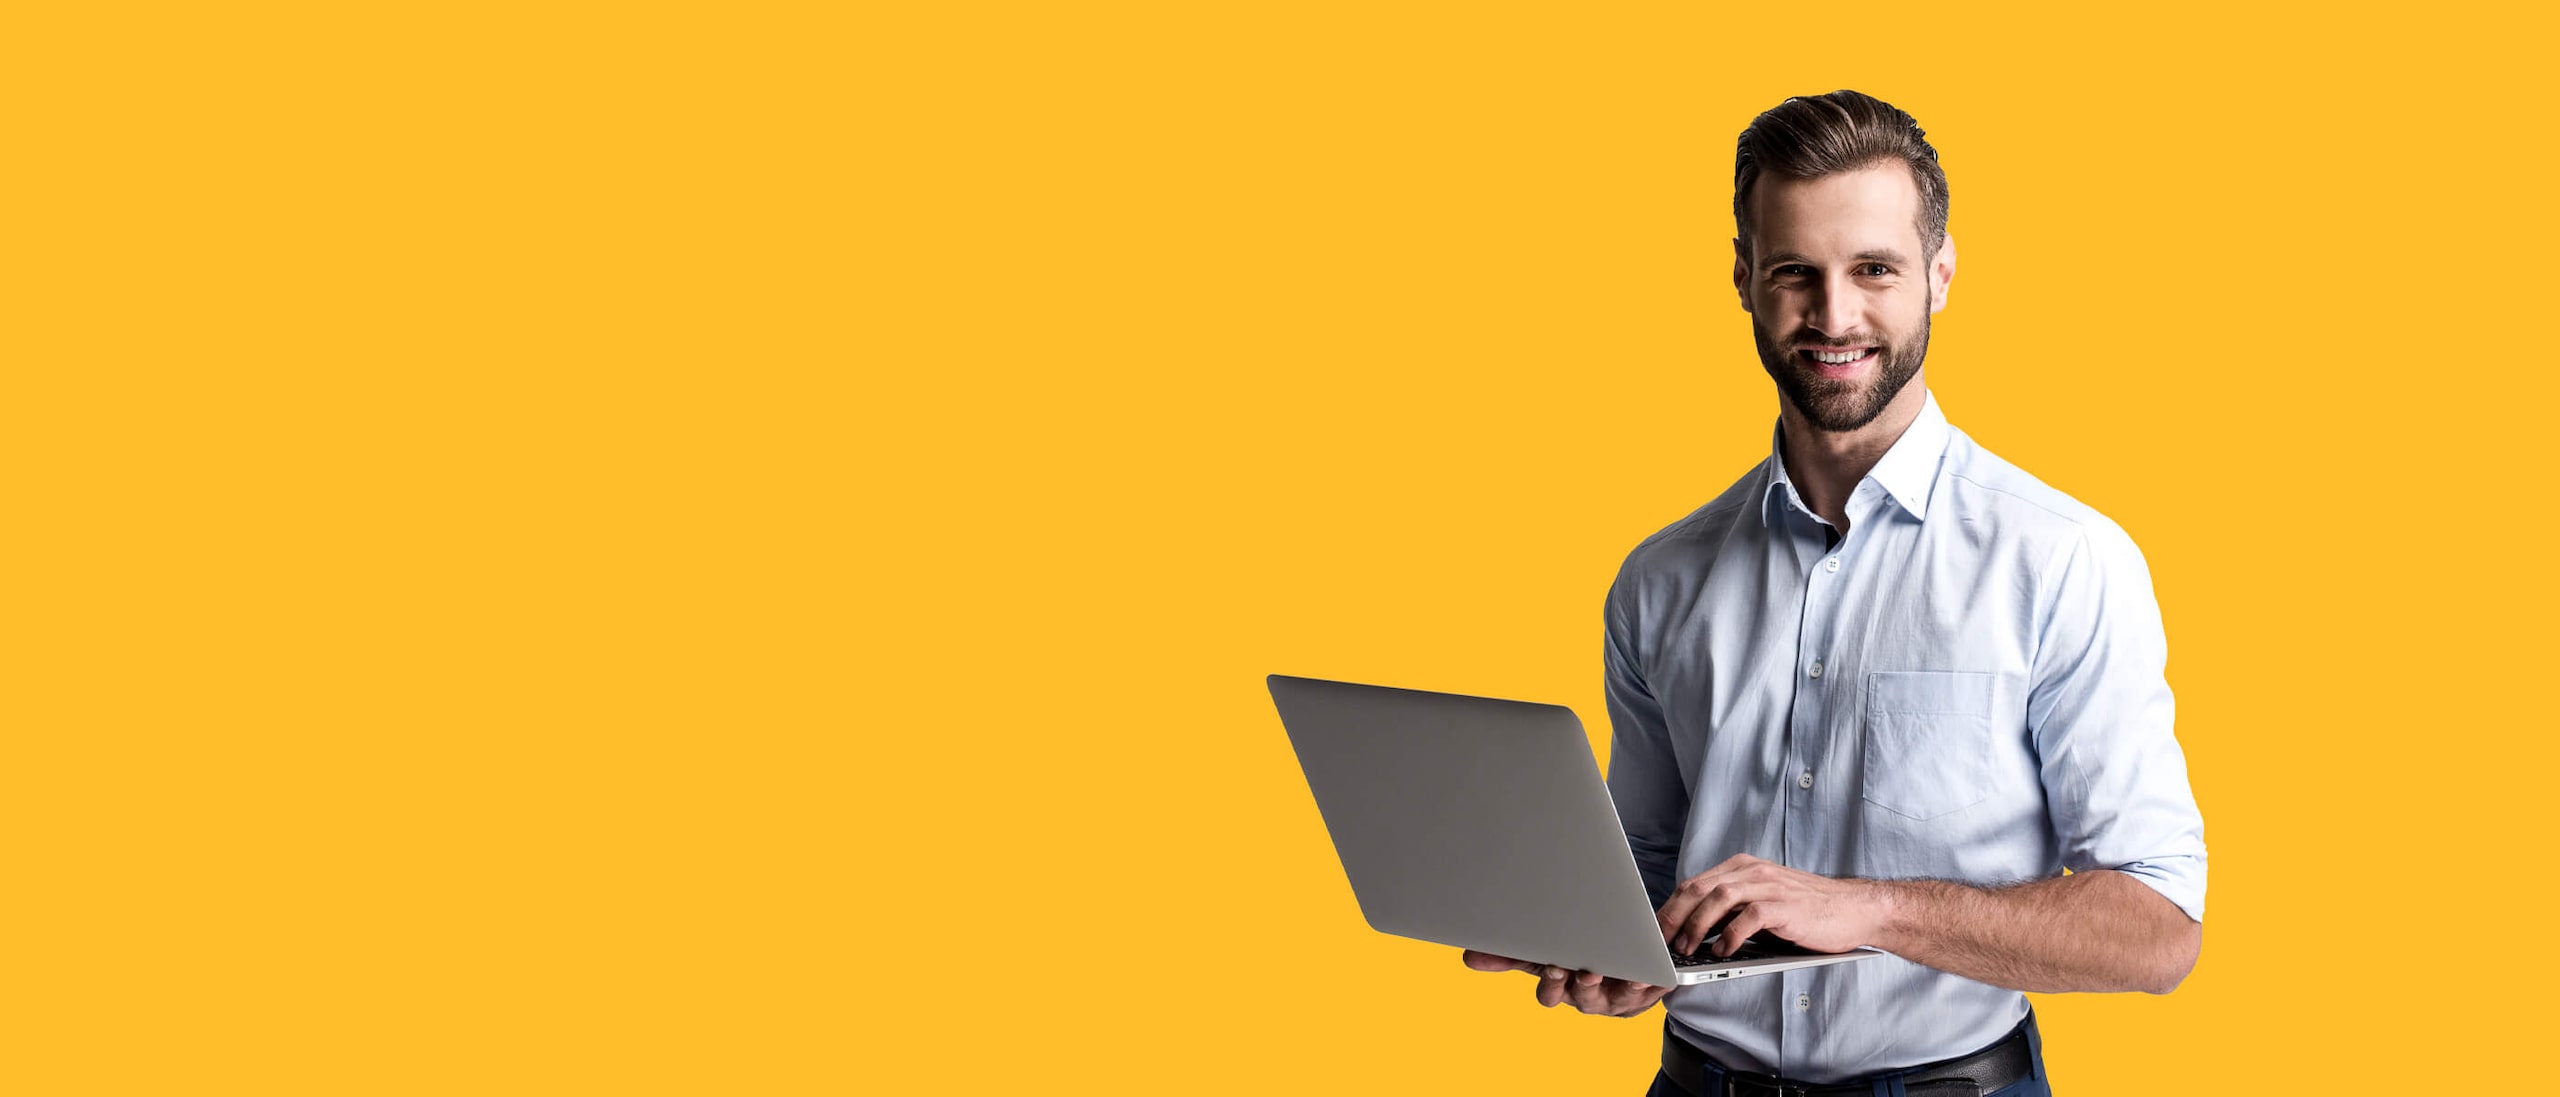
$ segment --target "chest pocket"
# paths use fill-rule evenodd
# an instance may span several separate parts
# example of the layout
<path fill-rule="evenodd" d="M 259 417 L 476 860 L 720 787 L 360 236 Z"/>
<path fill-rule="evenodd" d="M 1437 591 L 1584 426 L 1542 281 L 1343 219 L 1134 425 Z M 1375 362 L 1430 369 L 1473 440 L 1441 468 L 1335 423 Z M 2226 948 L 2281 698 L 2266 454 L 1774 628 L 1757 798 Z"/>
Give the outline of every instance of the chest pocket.
<path fill-rule="evenodd" d="M 1901 816 L 1927 820 L 1969 807 L 1985 798 L 1996 674 L 1975 672 L 1882 671 L 1868 674 L 1868 701 L 1864 732 L 1862 796 L 1867 801 Z"/>

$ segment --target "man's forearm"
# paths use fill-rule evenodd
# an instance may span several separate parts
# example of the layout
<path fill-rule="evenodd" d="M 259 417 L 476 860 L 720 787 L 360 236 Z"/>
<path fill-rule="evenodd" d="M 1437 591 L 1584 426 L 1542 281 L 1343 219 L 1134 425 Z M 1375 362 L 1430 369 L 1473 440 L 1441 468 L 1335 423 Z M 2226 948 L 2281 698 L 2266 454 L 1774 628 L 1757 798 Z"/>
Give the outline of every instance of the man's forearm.
<path fill-rule="evenodd" d="M 1938 881 L 1877 881 L 1884 907 L 1884 928 L 1875 945 L 1913 962 L 1992 985 L 2033 992 L 2141 990 L 2165 995 L 2184 979 L 2200 953 L 2202 926 L 2157 892 L 2122 872 L 2094 870 L 2021 885 L 1989 889 Z"/>

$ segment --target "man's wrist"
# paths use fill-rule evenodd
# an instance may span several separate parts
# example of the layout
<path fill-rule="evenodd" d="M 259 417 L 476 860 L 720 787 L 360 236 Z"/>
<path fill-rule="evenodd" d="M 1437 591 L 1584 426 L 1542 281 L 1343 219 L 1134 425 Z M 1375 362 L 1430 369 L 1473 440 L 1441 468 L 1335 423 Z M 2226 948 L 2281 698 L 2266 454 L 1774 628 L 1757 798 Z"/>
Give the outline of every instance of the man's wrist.
<path fill-rule="evenodd" d="M 1916 907 L 1926 901 L 1922 889 L 1910 881 L 1871 880 L 1868 901 L 1873 919 L 1870 946 L 1899 955 L 1903 953 L 1918 920 Z"/>

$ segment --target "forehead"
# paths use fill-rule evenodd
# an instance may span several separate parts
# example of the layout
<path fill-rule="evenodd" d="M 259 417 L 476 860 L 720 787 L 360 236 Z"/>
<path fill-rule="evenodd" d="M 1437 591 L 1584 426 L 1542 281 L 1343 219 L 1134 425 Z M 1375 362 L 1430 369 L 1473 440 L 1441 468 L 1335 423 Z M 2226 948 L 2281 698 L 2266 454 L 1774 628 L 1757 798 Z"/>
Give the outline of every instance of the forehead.
<path fill-rule="evenodd" d="M 1921 244 L 1917 225 L 1920 203 L 1918 188 L 1907 167 L 1897 162 L 1886 162 L 1855 171 L 1808 179 L 1763 176 L 1755 183 L 1750 199 L 1753 222 L 1752 245 L 1757 254 L 1786 251 L 1817 258 L 1853 256 L 1866 250 L 1890 248 L 1917 255 Z"/>

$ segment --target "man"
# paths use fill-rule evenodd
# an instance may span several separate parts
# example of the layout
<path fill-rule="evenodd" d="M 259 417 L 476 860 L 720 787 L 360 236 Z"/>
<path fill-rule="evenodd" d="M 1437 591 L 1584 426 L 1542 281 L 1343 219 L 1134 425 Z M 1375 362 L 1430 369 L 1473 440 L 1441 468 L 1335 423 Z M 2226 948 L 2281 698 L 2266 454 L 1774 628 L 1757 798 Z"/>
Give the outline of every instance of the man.
<path fill-rule="evenodd" d="M 2049 1093 L 2025 991 L 2171 991 L 2192 968 L 2200 948 L 2206 853 L 2164 682 L 2165 640 L 2143 557 L 2117 525 L 1978 447 L 1942 415 L 1922 377 L 1931 315 L 1943 308 L 1955 269 L 1945 179 L 1920 128 L 1906 113 L 1853 90 L 1788 101 L 1754 119 L 1738 142 L 1734 282 L 1781 405 L 1771 456 L 1708 505 L 1645 540 L 1629 555 L 1606 600 L 1606 697 L 1615 730 L 1608 783 L 1669 944 L 1686 953 L 1726 921 L 1715 954 L 1763 930 L 1825 952 L 1873 945 L 1892 956 L 1671 990 L 1470 952 L 1470 968 L 1538 972 L 1540 1003 L 1626 1018 L 1668 997 L 1664 1066 L 1652 1094 L 1780 1092 L 1773 1085 L 1852 1085 L 1836 1092 Z"/>

